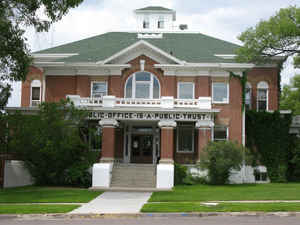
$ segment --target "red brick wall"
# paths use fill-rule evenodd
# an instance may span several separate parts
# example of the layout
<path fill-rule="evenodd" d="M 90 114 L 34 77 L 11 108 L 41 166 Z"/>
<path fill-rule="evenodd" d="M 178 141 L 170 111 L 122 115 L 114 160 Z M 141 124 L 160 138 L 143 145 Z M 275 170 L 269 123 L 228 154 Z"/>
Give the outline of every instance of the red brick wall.
<path fill-rule="evenodd" d="M 75 95 L 77 87 L 76 89 L 77 80 L 76 76 L 46 76 L 46 101 L 49 102 L 56 102 L 60 100 L 61 99 L 65 99 L 67 94 L 71 95 Z"/>
<path fill-rule="evenodd" d="M 29 72 L 26 77 L 26 81 L 22 82 L 21 93 L 21 107 L 29 107 L 30 105 L 31 86 L 31 82 L 34 80 L 38 80 L 41 82 L 41 86 L 43 84 L 42 79 L 43 81 L 43 72 L 39 69 L 35 67 L 30 67 L 29 70 Z M 43 93 L 43 87 L 41 87 L 41 93 Z"/>
<path fill-rule="evenodd" d="M 278 92 L 278 86 L 277 82 L 278 76 L 277 77 L 278 72 L 278 68 L 253 68 L 248 74 L 247 78 L 252 87 L 252 109 L 256 109 L 257 103 L 257 84 L 261 81 L 265 81 L 267 82 L 269 86 L 268 93 L 268 99 L 269 97 L 268 104 L 268 110 L 277 110 L 279 105 Z"/>

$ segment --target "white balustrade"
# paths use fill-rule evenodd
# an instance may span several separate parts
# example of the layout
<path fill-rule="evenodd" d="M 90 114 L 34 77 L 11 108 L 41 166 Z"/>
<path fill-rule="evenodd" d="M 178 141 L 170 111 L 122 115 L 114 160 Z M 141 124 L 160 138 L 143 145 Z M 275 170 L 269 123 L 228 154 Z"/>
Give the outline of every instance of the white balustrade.
<path fill-rule="evenodd" d="M 157 107 L 159 108 L 161 104 L 161 100 L 159 99 L 148 99 L 134 98 L 136 99 L 130 98 L 117 98 L 116 101 L 116 106 L 125 107 Z"/>
<path fill-rule="evenodd" d="M 175 99 L 171 96 L 163 96 L 159 99 L 150 99 L 134 98 L 136 99 L 130 98 L 117 98 L 114 96 L 104 96 L 100 98 L 91 98 L 87 97 L 83 98 L 77 95 L 68 95 L 68 97 L 74 102 L 75 106 L 86 106 L 105 107 L 109 108 L 118 107 L 142 107 L 161 108 L 165 109 L 182 108 L 206 109 L 211 109 L 211 97 L 200 97 L 197 99 Z"/>

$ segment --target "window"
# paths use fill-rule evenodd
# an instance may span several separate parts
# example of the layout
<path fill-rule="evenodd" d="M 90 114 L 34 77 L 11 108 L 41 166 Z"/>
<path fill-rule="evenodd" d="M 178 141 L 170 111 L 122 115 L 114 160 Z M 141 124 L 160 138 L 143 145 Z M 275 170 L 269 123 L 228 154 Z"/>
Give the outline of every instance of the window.
<path fill-rule="evenodd" d="M 251 84 L 247 82 L 246 84 L 245 95 L 245 105 L 246 109 L 251 109 L 252 103 L 251 98 L 252 100 L 252 89 Z"/>
<path fill-rule="evenodd" d="M 164 17 L 163 16 L 159 16 L 158 23 L 158 27 L 159 29 L 163 29 L 164 27 Z"/>
<path fill-rule="evenodd" d="M 228 83 L 226 82 L 213 82 L 212 85 L 212 93 L 213 103 L 229 103 L 229 90 Z"/>
<path fill-rule="evenodd" d="M 191 153 L 194 152 L 194 129 L 193 125 L 179 125 L 177 129 L 177 152 Z"/>
<path fill-rule="evenodd" d="M 264 111 L 268 110 L 268 84 L 266 82 L 262 81 L 263 82 L 259 82 L 257 86 L 257 111 Z"/>
<path fill-rule="evenodd" d="M 91 89 L 91 97 L 94 98 L 101 98 L 103 96 L 107 95 L 107 83 L 105 82 L 92 82 Z"/>
<path fill-rule="evenodd" d="M 190 82 L 179 82 L 178 85 L 178 90 L 177 95 L 179 99 L 194 99 L 194 83 Z"/>
<path fill-rule="evenodd" d="M 139 98 L 152 99 L 152 98 L 156 99 L 160 97 L 160 85 L 158 79 L 152 74 L 148 72 L 139 72 L 135 73 L 127 79 L 125 86 L 125 98 Z"/>
<path fill-rule="evenodd" d="M 38 80 L 33 80 L 31 83 L 31 106 L 36 107 L 34 106 L 38 106 L 41 102 L 41 82 Z"/>
<path fill-rule="evenodd" d="M 228 138 L 228 127 L 222 126 L 215 126 L 213 130 L 213 140 L 216 141 L 226 141 Z"/>
<path fill-rule="evenodd" d="M 149 17 L 147 15 L 145 18 L 144 16 L 143 25 L 144 30 L 145 29 L 149 29 L 150 27 Z"/>

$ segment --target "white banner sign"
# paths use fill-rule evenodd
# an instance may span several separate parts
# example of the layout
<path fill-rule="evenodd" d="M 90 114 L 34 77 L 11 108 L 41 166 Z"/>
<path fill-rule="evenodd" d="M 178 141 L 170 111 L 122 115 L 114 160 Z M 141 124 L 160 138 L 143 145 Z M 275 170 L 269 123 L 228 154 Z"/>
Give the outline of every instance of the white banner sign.
<path fill-rule="evenodd" d="M 89 119 L 96 119 L 94 120 L 102 119 L 106 119 L 127 120 L 156 120 L 156 121 L 164 119 L 169 119 L 179 121 L 190 121 L 207 120 L 211 120 L 211 114 L 202 113 L 184 112 L 185 113 L 171 112 L 168 113 L 164 112 L 154 112 L 156 113 L 148 112 L 107 112 L 92 111 L 89 115 Z"/>

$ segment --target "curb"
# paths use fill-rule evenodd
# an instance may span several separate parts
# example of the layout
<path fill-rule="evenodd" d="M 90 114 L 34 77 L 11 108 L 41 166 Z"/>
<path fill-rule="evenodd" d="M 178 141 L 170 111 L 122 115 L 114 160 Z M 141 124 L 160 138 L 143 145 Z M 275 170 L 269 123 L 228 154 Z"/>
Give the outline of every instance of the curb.
<path fill-rule="evenodd" d="M 107 214 L 109 213 L 101 214 L 44 214 L 4 214 L 0 215 L 0 219 L 47 219 L 104 219 L 111 218 L 109 219 L 128 218 L 147 218 L 170 217 L 174 218 L 185 217 L 198 217 L 221 216 L 255 216 L 253 217 L 270 216 L 284 217 L 299 216 L 300 218 L 300 212 L 211 212 L 203 213 L 198 213 L 128 213 L 118 214 L 120 213 L 112 214 Z"/>

